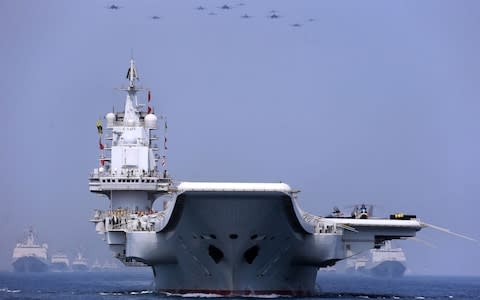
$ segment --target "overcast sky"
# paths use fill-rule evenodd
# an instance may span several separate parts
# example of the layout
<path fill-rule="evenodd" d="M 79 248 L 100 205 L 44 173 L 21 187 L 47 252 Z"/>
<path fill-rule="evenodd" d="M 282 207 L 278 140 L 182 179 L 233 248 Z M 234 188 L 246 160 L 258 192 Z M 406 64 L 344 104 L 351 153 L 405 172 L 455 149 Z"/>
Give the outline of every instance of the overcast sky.
<path fill-rule="evenodd" d="M 131 54 L 135 57 L 142 85 L 151 89 L 155 111 L 168 116 L 169 172 L 178 180 L 213 181 L 282 181 L 301 191 L 299 199 L 302 209 L 324 216 L 336 205 L 342 208 L 362 202 L 375 204 L 377 216 L 400 212 L 416 214 L 423 220 L 479 239 L 480 185 L 480 3 L 476 1 L 241 1 L 41 1 L 0 1 L 0 21 L 1 113 L 4 117 L 1 150 L 0 269 L 10 269 L 12 249 L 30 224 L 35 227 L 41 240 L 49 243 L 51 253 L 60 250 L 72 254 L 79 248 L 92 260 L 109 258 L 109 251 L 88 221 L 95 208 L 108 208 L 108 202 L 88 192 L 88 173 L 98 165 L 98 140 L 95 123 L 98 117 L 123 106 L 125 95 L 114 89 L 123 85 Z M 474 243 L 427 229 L 417 235 L 437 247 L 433 248 L 417 241 L 404 241 L 397 244 L 405 249 L 410 271 L 414 274 L 480 275 L 480 247 Z M 281 17 L 277 19 L 266 18 L 272 9 Z M 217 8 L 224 4 L 232 5 L 230 11 Z M 117 10 L 106 9 L 113 3 L 121 7 Z"/>

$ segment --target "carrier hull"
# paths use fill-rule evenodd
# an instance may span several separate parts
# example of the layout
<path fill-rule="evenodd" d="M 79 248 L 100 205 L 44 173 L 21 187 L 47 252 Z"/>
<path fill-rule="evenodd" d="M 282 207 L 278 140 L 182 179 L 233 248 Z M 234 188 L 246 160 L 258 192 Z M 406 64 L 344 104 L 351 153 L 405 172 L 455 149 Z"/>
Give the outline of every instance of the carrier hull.
<path fill-rule="evenodd" d="M 125 238 L 125 250 L 126 258 L 152 266 L 156 289 L 161 292 L 184 294 L 189 293 L 208 293 L 224 295 L 260 295 L 271 294 L 304 296 L 316 294 L 315 279 L 319 268 L 330 266 L 349 255 L 349 251 L 361 251 L 373 247 L 375 240 L 375 232 L 370 227 L 366 235 L 357 232 L 354 239 L 340 229 L 320 233 L 298 216 L 302 213 L 289 195 L 279 192 L 223 192 L 186 192 L 178 196 L 169 213 L 169 217 L 165 227 L 158 231 L 127 232 Z M 402 230 L 393 234 L 398 235 L 413 234 L 417 229 L 409 228 L 408 233 Z M 384 232 L 377 233 L 384 236 Z"/>
<path fill-rule="evenodd" d="M 334 258 L 334 252 L 327 249 L 313 261 L 307 262 L 303 255 L 306 241 L 313 239 L 312 235 L 307 234 L 293 214 L 293 208 L 289 197 L 278 194 L 206 194 L 192 196 L 184 195 L 178 199 L 171 220 L 171 225 L 156 234 L 158 249 L 162 249 L 158 256 L 153 255 L 146 262 L 153 265 L 156 287 L 160 291 L 176 293 L 212 293 L 224 295 L 265 294 L 287 294 L 303 295 L 314 294 L 317 269 L 322 262 Z M 339 237 L 333 235 L 329 238 L 325 238 L 325 244 L 333 249 Z M 127 247 L 127 255 L 131 248 L 141 247 L 144 242 L 131 243 L 132 247 Z M 164 249 L 169 249 L 168 254 L 160 254 Z"/>

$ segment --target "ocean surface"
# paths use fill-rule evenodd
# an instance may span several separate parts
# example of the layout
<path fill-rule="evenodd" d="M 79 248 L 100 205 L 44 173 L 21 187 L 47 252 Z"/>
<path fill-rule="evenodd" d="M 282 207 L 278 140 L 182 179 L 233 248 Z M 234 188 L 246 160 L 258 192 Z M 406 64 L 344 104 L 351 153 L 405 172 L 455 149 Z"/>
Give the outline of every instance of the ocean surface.
<path fill-rule="evenodd" d="M 155 293 L 151 273 L 147 272 L 126 270 L 121 272 L 50 273 L 36 274 L 25 274 L 6 272 L 0 272 L 0 299 L 116 299 L 120 300 L 129 299 L 179 299 L 185 297 Z M 307 297 L 311 299 L 405 299 L 419 300 L 438 299 L 453 300 L 468 299 L 480 299 L 480 277 L 442 277 L 408 276 L 398 279 L 388 279 L 364 277 L 351 277 L 333 274 L 322 274 L 317 277 L 318 295 L 313 297 Z M 190 295 L 190 297 L 217 297 L 214 295 Z"/>

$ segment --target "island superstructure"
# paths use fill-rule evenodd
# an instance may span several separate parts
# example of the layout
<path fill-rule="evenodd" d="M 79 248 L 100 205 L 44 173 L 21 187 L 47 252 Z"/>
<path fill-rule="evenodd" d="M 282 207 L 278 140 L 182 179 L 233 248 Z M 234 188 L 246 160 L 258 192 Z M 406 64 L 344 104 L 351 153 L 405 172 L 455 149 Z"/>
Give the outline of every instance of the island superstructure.
<path fill-rule="evenodd" d="M 13 251 L 12 259 L 13 259 L 12 264 L 15 272 L 43 272 L 48 271 L 49 267 L 49 263 L 47 259 L 48 246 L 46 243 L 38 244 L 36 240 L 36 234 L 31 226 L 26 234 L 25 239 L 21 242 L 17 244 Z"/>
<path fill-rule="evenodd" d="M 136 85 L 138 76 L 133 59 L 127 73 L 126 101 L 123 112 L 111 112 L 106 115 L 106 145 L 101 141 L 100 166 L 94 169 L 89 179 L 89 191 L 107 196 L 110 208 L 96 211 L 91 221 L 95 223 L 96 231 L 103 236 L 117 259 L 130 266 L 150 266 L 153 271 L 156 288 L 159 292 L 182 293 L 200 292 L 227 295 L 256 295 L 269 294 L 310 295 L 315 293 L 315 278 L 319 268 L 333 266 L 336 262 L 372 248 L 378 248 L 387 240 L 412 237 L 424 226 L 414 217 L 397 217 L 386 219 L 332 217 L 326 218 L 307 213 L 300 208 L 297 201 L 298 192 L 285 183 L 184 182 L 172 181 L 165 170 L 161 171 L 157 166 L 160 156 L 154 142 L 158 137 L 154 134 L 158 120 L 152 109 L 145 111 L 144 106 L 138 103 L 137 95 L 140 90 Z M 153 211 L 153 203 L 158 199 L 163 199 L 162 211 Z M 103 123 L 97 124 L 99 134 L 103 137 Z"/>

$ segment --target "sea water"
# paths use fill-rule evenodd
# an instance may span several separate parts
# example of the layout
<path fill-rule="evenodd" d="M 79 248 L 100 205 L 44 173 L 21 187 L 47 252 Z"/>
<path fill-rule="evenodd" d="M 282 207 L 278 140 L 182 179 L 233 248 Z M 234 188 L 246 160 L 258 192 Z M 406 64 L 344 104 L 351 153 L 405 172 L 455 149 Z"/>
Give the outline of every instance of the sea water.
<path fill-rule="evenodd" d="M 182 297 L 178 295 L 168 295 L 155 292 L 151 272 L 135 271 L 126 270 L 117 272 L 52 273 L 32 273 L 28 274 L 5 272 L 0 272 L 0 299 L 143 299 L 178 299 Z M 317 279 L 318 295 L 308 298 L 317 299 L 400 299 L 423 300 L 433 299 L 444 300 L 480 299 L 480 277 L 443 277 L 421 276 L 407 276 L 397 279 L 388 279 L 365 277 L 351 277 L 334 274 L 320 274 Z M 215 295 L 194 294 L 186 296 L 193 297 L 218 297 Z M 261 298 L 269 298 L 268 295 Z M 274 298 L 275 294 L 269 297 Z"/>

